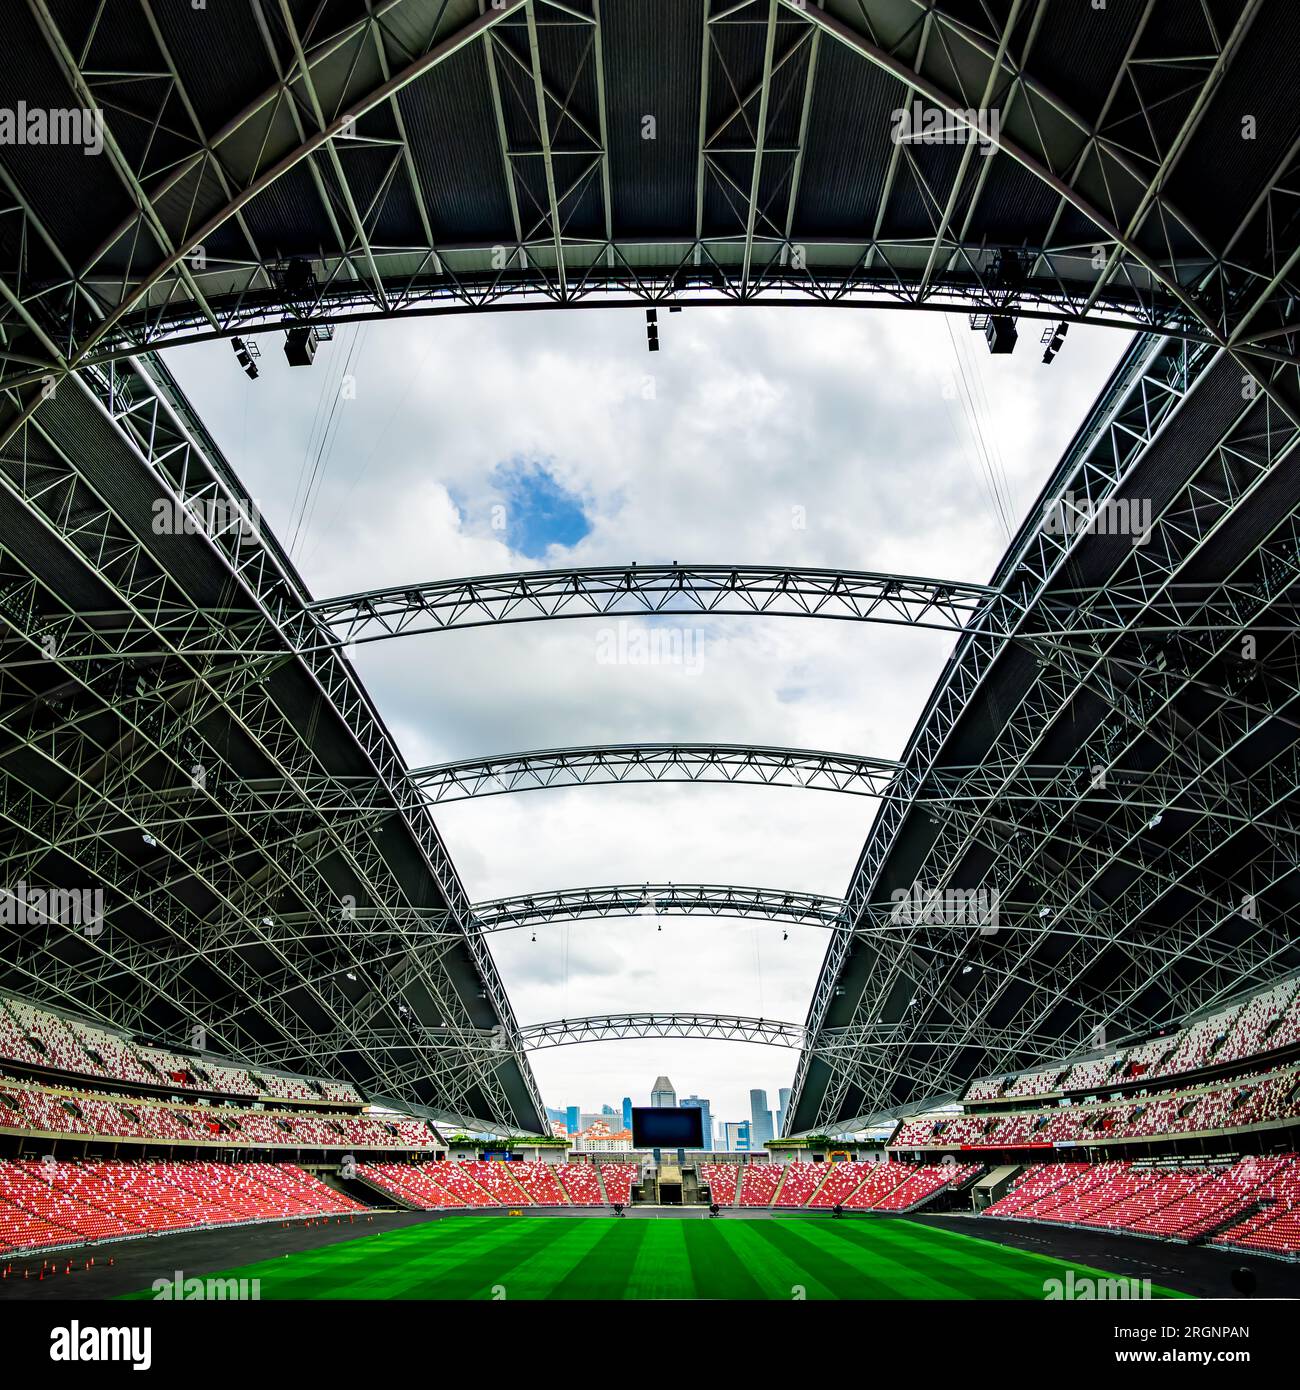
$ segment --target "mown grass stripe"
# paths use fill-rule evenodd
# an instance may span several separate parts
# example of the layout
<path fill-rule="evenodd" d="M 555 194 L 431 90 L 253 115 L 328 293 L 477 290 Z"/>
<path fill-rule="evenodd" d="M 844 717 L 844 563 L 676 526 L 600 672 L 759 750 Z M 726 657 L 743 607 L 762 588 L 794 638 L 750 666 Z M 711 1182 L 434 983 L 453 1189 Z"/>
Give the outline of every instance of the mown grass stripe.
<path fill-rule="evenodd" d="M 769 1296 L 753 1272 L 752 1254 L 747 1246 L 743 1256 L 733 1241 L 724 1238 L 726 1233 L 715 1233 L 712 1228 L 722 1223 L 711 1221 L 683 1222 L 686 1249 L 690 1264 L 691 1279 L 697 1297 L 711 1299 L 735 1299 L 758 1300 Z"/>
<path fill-rule="evenodd" d="M 896 1251 L 863 1251 L 856 1241 L 846 1241 L 839 1234 L 839 1227 L 850 1223 L 838 1222 L 824 1224 L 795 1220 L 782 1224 L 778 1238 L 792 1255 L 798 1254 L 828 1277 L 834 1275 L 835 1297 L 862 1299 L 945 1299 L 959 1296 L 948 1282 L 936 1278 L 928 1271 L 923 1260 L 899 1257 Z M 868 1259 L 852 1258 L 841 1246 L 849 1244 L 855 1255 L 868 1254 Z"/>
<path fill-rule="evenodd" d="M 356 1238 L 214 1274 L 213 1279 L 260 1279 L 263 1299 L 489 1299 L 499 1285 L 506 1299 L 711 1299 L 786 1300 L 801 1294 L 808 1299 L 1043 1298 L 1046 1278 L 1111 1278 L 1101 1270 L 899 1218 L 860 1221 L 788 1218 L 700 1220 L 456 1216 Z M 1182 1296 L 1153 1286 L 1155 1296 Z M 148 1299 L 152 1289 L 129 1296 Z"/>

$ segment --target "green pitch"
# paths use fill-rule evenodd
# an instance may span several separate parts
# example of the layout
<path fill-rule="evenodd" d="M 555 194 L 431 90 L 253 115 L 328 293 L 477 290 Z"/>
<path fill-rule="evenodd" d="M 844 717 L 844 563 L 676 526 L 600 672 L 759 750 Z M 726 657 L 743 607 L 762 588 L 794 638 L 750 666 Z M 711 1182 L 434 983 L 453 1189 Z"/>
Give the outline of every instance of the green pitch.
<path fill-rule="evenodd" d="M 1073 1268 L 1076 1293 L 1079 1279 L 1107 1278 L 1099 1271 L 901 1219 L 861 1221 L 824 1219 L 708 1220 L 567 1219 L 504 1216 L 446 1218 L 224 1271 L 213 1278 L 259 1279 L 262 1299 L 792 1299 L 1044 1299 L 1046 1279 L 1065 1279 Z M 1153 1288 L 1154 1297 L 1180 1297 L 1168 1289 Z"/>

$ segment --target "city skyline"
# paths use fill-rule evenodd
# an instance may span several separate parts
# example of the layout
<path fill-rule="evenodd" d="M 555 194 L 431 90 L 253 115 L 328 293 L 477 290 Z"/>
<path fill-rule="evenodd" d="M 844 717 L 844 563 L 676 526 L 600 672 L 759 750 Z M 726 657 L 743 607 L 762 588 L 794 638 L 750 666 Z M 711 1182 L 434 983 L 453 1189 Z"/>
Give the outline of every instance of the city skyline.
<path fill-rule="evenodd" d="M 767 1107 L 768 1088 L 753 1087 L 748 1092 L 750 1114 L 730 1119 L 710 1096 L 698 1094 L 692 1084 L 689 1095 L 685 1094 L 687 1088 L 676 1084 L 668 1071 L 662 1071 L 643 1089 L 628 1087 L 619 1102 L 601 1099 L 584 1103 L 557 1105 L 546 1103 L 545 1109 L 552 1122 L 565 1125 L 569 1137 L 588 1130 L 591 1121 L 603 1120 L 615 1128 L 630 1128 L 630 1111 L 633 1106 L 652 1106 L 660 1083 L 665 1082 L 677 1106 L 696 1106 L 704 1111 L 705 1149 L 719 1152 L 761 1150 L 765 1140 L 779 1137 L 790 1092 L 788 1087 L 775 1087 L 779 1105 L 772 1108 Z M 744 1136 L 745 1146 L 734 1148 L 736 1136 Z M 762 1098 L 755 1109 L 755 1097 Z M 764 1124 L 760 1118 L 760 1112 L 767 1118 Z"/>

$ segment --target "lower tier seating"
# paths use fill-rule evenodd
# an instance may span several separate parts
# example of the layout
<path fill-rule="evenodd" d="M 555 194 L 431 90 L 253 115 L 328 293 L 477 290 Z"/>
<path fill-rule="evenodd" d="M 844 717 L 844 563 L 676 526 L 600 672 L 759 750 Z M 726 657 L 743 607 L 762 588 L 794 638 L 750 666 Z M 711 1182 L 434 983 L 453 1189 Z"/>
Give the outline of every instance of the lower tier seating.
<path fill-rule="evenodd" d="M 556 1174 L 570 1202 L 575 1205 L 594 1206 L 603 1205 L 605 1200 L 597 1166 L 590 1163 L 567 1163 L 555 1166 Z"/>
<path fill-rule="evenodd" d="M 852 1210 L 907 1210 L 949 1188 L 962 1185 L 980 1171 L 982 1164 L 921 1164 L 892 1160 L 885 1162 L 817 1164 L 800 1162 L 744 1164 L 701 1164 L 700 1179 L 709 1185 L 715 1203 L 751 1208 L 758 1207 L 829 1209 L 839 1205 Z"/>
<path fill-rule="evenodd" d="M 765 1207 L 771 1205 L 781 1181 L 782 1171 L 779 1165 L 771 1163 L 745 1165 L 743 1169 L 738 1205 L 742 1207 Z"/>
<path fill-rule="evenodd" d="M 833 1165 L 796 1162 L 791 1162 L 782 1166 L 780 1184 L 772 1204 L 781 1207 L 803 1207 L 814 1196 Z"/>
<path fill-rule="evenodd" d="M 35 1249 L 223 1224 L 354 1213 L 367 1208 L 295 1165 L 270 1163 L 140 1162 L 118 1160 L 71 1162 L 0 1161 L 0 1256 Z"/>
<path fill-rule="evenodd" d="M 605 1203 L 595 1165 L 584 1163 L 552 1164 L 544 1162 L 446 1161 L 420 1164 L 408 1163 L 358 1164 L 357 1174 L 374 1186 L 409 1205 L 430 1209 L 472 1206 L 515 1208 L 530 1205 L 558 1206 L 571 1205 L 599 1206 Z"/>
<path fill-rule="evenodd" d="M 720 1164 L 700 1164 L 699 1169 L 699 1178 L 709 1189 L 711 1201 L 718 1205 L 731 1205 L 735 1203 L 740 1182 L 740 1168 L 739 1164 L 724 1163 Z"/>
<path fill-rule="evenodd" d="M 609 1202 L 626 1205 L 631 1203 L 631 1190 L 639 1175 L 639 1166 L 633 1163 L 601 1162 L 600 1167 L 601 1178 Z"/>
<path fill-rule="evenodd" d="M 883 1166 L 873 1163 L 843 1162 L 829 1165 L 830 1170 L 808 1203 L 808 1207 L 830 1209 L 838 1205 L 844 1205 L 860 1185 L 872 1172 Z"/>
<path fill-rule="evenodd" d="M 1268 1157 L 1249 1157 L 1234 1163 L 1162 1165 L 1121 1161 L 1092 1164 L 1076 1162 L 1030 1165 L 1009 1192 L 985 1209 L 983 1216 L 1059 1223 L 1123 1231 L 1189 1242 L 1209 1238 L 1211 1243 L 1283 1254 L 1300 1254 L 1300 1158 L 1295 1153 Z"/>
<path fill-rule="evenodd" d="M 527 1193 L 535 1204 L 549 1206 L 569 1205 L 569 1200 L 558 1178 L 555 1165 L 545 1162 L 532 1162 L 519 1161 L 508 1164 L 509 1174 Z"/>

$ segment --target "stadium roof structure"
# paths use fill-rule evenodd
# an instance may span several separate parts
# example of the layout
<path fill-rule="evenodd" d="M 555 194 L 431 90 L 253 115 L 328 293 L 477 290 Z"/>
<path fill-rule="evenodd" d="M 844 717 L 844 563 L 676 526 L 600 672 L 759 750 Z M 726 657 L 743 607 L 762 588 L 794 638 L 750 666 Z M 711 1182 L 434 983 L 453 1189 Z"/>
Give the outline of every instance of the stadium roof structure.
<path fill-rule="evenodd" d="M 514 1131 L 546 1128 L 520 1030 L 428 806 L 345 655 L 346 642 L 441 626 L 444 613 L 549 616 L 675 592 L 704 612 L 721 593 L 761 613 L 864 601 L 877 619 L 940 612 L 957 645 L 901 761 L 903 786 L 945 771 L 951 799 L 885 798 L 844 899 L 854 924 L 899 888 L 985 885 L 1046 915 L 996 934 L 922 922 L 903 932 L 834 932 L 809 1013 L 787 1130 L 835 1130 L 1092 1035 L 1148 1028 L 1295 966 L 1296 580 L 1300 115 L 1291 92 L 1300 10 L 1283 0 L 1112 0 L 1102 9 L 1029 0 L 499 0 L 281 0 L 195 9 L 140 0 L 29 0 L 7 10 L 0 153 L 0 789 L 10 880 L 102 885 L 112 909 L 103 933 L 2 927 L 0 984 L 161 1039 L 201 1025 L 211 1046 L 265 1065 L 340 1070 L 373 1094 Z M 724 564 L 667 574 L 567 572 L 317 601 L 273 538 L 240 522 L 241 485 L 156 353 L 208 337 L 285 333 L 306 357 L 333 323 L 370 318 L 628 305 L 649 309 L 749 304 L 961 310 L 1000 320 L 1084 321 L 1141 330 L 989 584 L 920 588 L 908 577 L 794 576 Z M 1141 544 L 1089 523 L 1121 504 L 1151 508 Z M 157 501 L 225 521 L 170 536 L 155 529 Z M 1029 767 L 1057 769 L 1036 800 L 1002 794 Z M 821 1043 L 884 1029 L 897 1041 L 887 1053 Z M 1115 770 L 1143 780 L 1141 799 L 1103 795 Z M 278 924 L 306 915 L 320 930 L 286 935 Z"/>

